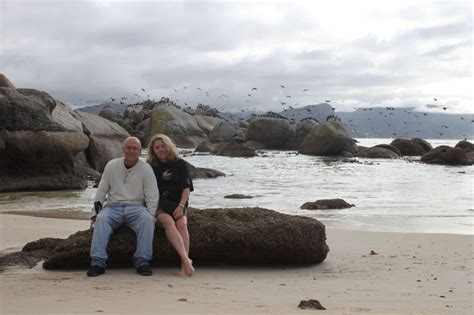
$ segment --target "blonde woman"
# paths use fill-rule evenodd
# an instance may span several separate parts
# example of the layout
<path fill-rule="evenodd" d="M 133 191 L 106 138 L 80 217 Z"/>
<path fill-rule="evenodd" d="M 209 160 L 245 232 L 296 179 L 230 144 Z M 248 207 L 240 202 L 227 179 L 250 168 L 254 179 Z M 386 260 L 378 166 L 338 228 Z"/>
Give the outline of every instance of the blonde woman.
<path fill-rule="evenodd" d="M 152 166 L 157 182 L 158 188 L 160 195 L 158 208 L 156 212 L 157 221 L 162 225 L 169 241 L 178 254 L 181 260 L 181 276 L 188 277 L 192 275 L 194 271 L 192 261 L 189 257 L 189 233 L 187 227 L 186 211 L 188 206 L 188 201 L 190 193 L 193 189 L 193 185 L 185 161 L 179 158 L 176 146 L 168 136 L 161 134 L 157 134 L 152 137 L 148 146 L 148 151 L 146 161 Z"/>

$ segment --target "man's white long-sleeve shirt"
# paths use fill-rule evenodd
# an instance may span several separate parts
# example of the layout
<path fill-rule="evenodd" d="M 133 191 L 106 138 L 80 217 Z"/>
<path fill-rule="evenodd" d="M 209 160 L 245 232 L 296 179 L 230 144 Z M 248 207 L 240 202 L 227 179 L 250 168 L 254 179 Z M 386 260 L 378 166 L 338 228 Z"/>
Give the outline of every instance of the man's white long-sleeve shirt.
<path fill-rule="evenodd" d="M 105 167 L 94 201 L 100 201 L 104 206 L 107 199 L 107 204 L 120 203 L 124 203 L 145 205 L 153 216 L 155 216 L 158 204 L 159 194 L 156 179 L 153 170 L 149 164 L 139 159 L 138 163 L 132 167 L 127 169 L 124 164 L 124 158 L 119 158 L 109 161 Z"/>

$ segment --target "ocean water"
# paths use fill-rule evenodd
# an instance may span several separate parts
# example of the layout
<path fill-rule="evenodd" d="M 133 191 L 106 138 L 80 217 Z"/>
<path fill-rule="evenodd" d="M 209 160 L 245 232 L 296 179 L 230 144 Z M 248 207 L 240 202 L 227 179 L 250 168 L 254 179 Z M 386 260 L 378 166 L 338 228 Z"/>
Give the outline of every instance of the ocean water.
<path fill-rule="evenodd" d="M 450 166 L 430 165 L 419 163 L 419 157 L 412 157 L 393 160 L 356 158 L 356 163 L 347 162 L 354 159 L 300 155 L 293 151 L 264 151 L 256 158 L 232 158 L 193 153 L 188 150 L 182 150 L 182 156 L 194 166 L 215 169 L 224 172 L 226 176 L 213 179 L 202 179 L 194 180 L 195 191 L 191 194 L 190 203 L 192 207 L 201 208 L 234 207 L 261 207 L 289 214 L 308 216 L 319 220 L 327 226 L 348 229 L 375 231 L 400 232 L 474 234 L 474 166 Z M 90 211 L 96 189 L 90 186 L 86 190 L 76 191 L 0 193 L 0 211 L 17 210 L 71 210 Z M 333 210 L 303 210 L 299 207 L 305 202 L 329 198 L 341 198 L 355 206 L 347 209 Z M 391 139 L 358 139 L 360 145 L 369 146 L 384 143 L 391 143 Z M 458 140 L 427 140 L 435 147 L 442 144 L 454 146 Z M 234 193 L 252 195 L 253 199 L 228 199 L 223 197 Z"/>

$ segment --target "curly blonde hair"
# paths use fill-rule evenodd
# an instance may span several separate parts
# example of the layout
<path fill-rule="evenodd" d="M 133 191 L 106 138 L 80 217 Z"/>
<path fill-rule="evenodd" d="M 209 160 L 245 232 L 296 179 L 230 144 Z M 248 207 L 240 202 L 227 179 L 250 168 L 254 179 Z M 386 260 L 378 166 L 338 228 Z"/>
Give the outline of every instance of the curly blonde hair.
<path fill-rule="evenodd" d="M 167 148 L 168 150 L 167 156 L 166 158 L 167 162 L 173 162 L 178 160 L 179 158 L 178 152 L 176 146 L 172 140 L 167 136 L 163 134 L 155 134 L 150 140 L 147 153 L 146 162 L 150 164 L 151 165 L 155 165 L 159 164 L 159 161 L 153 149 L 156 140 L 162 140 Z"/>

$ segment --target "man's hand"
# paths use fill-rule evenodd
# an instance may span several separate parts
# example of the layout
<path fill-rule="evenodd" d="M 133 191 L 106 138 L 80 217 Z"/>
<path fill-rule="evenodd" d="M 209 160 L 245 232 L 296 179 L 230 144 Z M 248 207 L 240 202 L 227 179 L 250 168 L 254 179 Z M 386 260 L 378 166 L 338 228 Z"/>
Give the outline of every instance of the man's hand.
<path fill-rule="evenodd" d="M 97 216 L 99 213 L 102 209 L 102 205 L 100 201 L 96 201 L 95 203 L 94 201 L 94 210 Z"/>
<path fill-rule="evenodd" d="M 93 227 L 97 217 L 97 215 L 95 215 L 91 217 L 90 228 L 91 229 L 93 229 Z"/>

